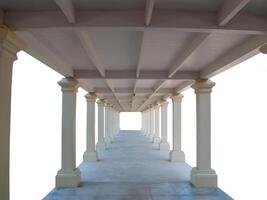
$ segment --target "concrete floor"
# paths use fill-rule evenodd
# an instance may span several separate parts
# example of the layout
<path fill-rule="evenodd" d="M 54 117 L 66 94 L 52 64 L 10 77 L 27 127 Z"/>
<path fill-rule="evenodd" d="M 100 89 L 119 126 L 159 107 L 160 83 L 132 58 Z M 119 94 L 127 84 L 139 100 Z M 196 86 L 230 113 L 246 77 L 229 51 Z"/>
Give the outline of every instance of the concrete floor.
<path fill-rule="evenodd" d="M 82 163 L 79 167 L 81 171 L 82 179 L 81 187 L 75 188 L 53 189 L 43 200 L 47 200 L 124 200 L 172 200 L 176 199 L 181 200 L 229 200 L 233 199 L 219 189 L 199 188 L 194 188 L 189 181 L 191 167 L 185 163 L 173 163 L 168 161 L 169 151 L 159 151 L 157 146 L 152 144 L 143 134 L 138 131 L 121 131 L 113 143 L 108 146 L 107 150 L 99 153 L 100 161 L 95 163 Z"/>

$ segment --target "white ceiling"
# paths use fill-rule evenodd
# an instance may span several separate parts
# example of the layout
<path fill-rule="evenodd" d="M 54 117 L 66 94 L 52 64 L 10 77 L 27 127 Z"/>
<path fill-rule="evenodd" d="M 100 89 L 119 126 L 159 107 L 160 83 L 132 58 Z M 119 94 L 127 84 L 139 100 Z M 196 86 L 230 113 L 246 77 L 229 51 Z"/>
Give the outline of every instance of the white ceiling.
<path fill-rule="evenodd" d="M 180 92 L 187 88 L 197 79 L 204 79 L 209 78 L 253 56 L 258 53 L 258 48 L 267 41 L 267 5 L 266 0 L 166 0 L 49 0 L 42 1 L 29 0 L 1 0 L 0 7 L 3 12 L 3 24 L 16 32 L 28 45 L 27 52 L 36 57 L 64 76 L 73 76 L 78 79 L 82 87 L 91 92 L 96 92 L 99 98 L 103 98 L 112 104 L 114 108 L 120 111 L 142 111 L 159 101 L 164 97 Z"/>

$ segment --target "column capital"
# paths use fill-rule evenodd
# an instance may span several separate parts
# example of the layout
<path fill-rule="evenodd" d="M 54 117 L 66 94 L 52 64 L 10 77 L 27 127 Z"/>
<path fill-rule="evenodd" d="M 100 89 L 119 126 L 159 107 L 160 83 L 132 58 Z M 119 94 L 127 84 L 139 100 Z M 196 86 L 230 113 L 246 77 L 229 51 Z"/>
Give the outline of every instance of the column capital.
<path fill-rule="evenodd" d="M 160 101 L 160 106 L 163 107 L 167 107 L 168 103 L 169 103 L 166 99 L 162 99 L 161 103 Z"/>
<path fill-rule="evenodd" d="M 94 92 L 88 92 L 85 96 L 87 102 L 95 102 L 97 98 L 97 97 Z"/>
<path fill-rule="evenodd" d="M 184 97 L 182 94 L 178 93 L 173 95 L 172 96 L 171 98 L 173 102 L 181 102 L 183 97 Z"/>
<path fill-rule="evenodd" d="M 203 79 L 205 80 L 199 80 L 194 83 L 191 87 L 195 90 L 195 93 L 211 93 L 212 91 L 212 89 L 215 85 L 215 83 L 208 79 Z"/>
<path fill-rule="evenodd" d="M 98 105 L 99 106 L 104 106 L 105 104 L 104 99 L 98 99 L 98 101 L 96 102 Z"/>
<path fill-rule="evenodd" d="M 63 92 L 67 91 L 72 92 L 76 92 L 78 88 L 78 81 L 75 79 L 71 77 L 67 77 L 62 79 L 57 83 L 61 86 Z"/>
<path fill-rule="evenodd" d="M 3 50 L 6 52 L 16 60 L 17 58 L 16 53 L 21 50 L 24 49 L 26 49 L 26 44 L 13 32 L 6 27 L 4 26 L 0 26 L 0 51 L 4 51 Z"/>

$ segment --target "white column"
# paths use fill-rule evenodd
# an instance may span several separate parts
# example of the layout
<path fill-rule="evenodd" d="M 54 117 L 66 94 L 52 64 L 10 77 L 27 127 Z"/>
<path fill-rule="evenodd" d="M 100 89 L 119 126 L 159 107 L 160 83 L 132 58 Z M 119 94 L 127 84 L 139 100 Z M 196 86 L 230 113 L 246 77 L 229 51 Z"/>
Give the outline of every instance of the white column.
<path fill-rule="evenodd" d="M 96 95 L 93 93 L 89 93 L 85 95 L 85 96 L 87 103 L 87 123 L 86 142 L 86 150 L 83 156 L 83 161 L 86 162 L 97 161 L 97 154 L 95 150 L 95 109 Z"/>
<path fill-rule="evenodd" d="M 9 162 L 10 136 L 10 121 L 11 99 L 11 95 L 12 73 L 13 63 L 17 58 L 16 54 L 20 49 L 24 48 L 24 44 L 11 32 L 5 28 L 0 28 L 0 199 L 7 200 L 9 199 Z"/>
<path fill-rule="evenodd" d="M 149 136 L 151 141 L 153 142 L 155 131 L 155 126 L 154 128 L 155 124 L 155 110 L 153 106 L 154 105 L 151 105 L 151 109 L 150 116 L 151 120 L 150 125 L 151 129 L 150 127 L 151 131 Z"/>
<path fill-rule="evenodd" d="M 105 121 L 104 116 L 104 101 L 101 99 L 100 98 L 97 102 L 98 106 L 98 141 L 96 146 L 96 150 L 98 151 L 101 150 L 105 150 L 106 148 L 106 146 L 104 138 L 104 125 Z"/>
<path fill-rule="evenodd" d="M 149 107 L 148 111 L 147 116 L 148 123 L 147 124 L 148 128 L 146 137 L 147 136 L 149 136 L 151 132 L 151 117 L 150 113 L 151 111 Z"/>
<path fill-rule="evenodd" d="M 170 146 L 167 140 L 167 130 L 168 132 L 167 125 L 167 110 L 168 102 L 167 100 L 163 100 L 161 103 L 161 137 L 160 150 L 169 150 L 170 148 Z"/>
<path fill-rule="evenodd" d="M 156 144 L 159 144 L 161 140 L 159 134 L 160 132 L 159 127 L 159 123 L 160 123 L 159 119 L 160 105 L 157 103 L 155 106 L 155 133 L 153 142 Z"/>
<path fill-rule="evenodd" d="M 110 104 L 107 103 L 105 106 L 105 137 L 104 137 L 106 144 L 110 144 L 111 143 L 110 130 Z"/>
<path fill-rule="evenodd" d="M 209 80 L 203 80 L 195 83 L 192 87 L 195 91 L 196 95 L 196 101 L 197 123 L 197 166 L 191 170 L 191 181 L 194 186 L 201 187 L 217 187 L 217 176 L 215 171 L 211 167 L 211 109 L 211 103 L 210 94 L 215 83 Z"/>
<path fill-rule="evenodd" d="M 114 139 L 113 125 L 114 127 L 113 118 L 113 109 L 114 108 L 110 107 L 110 120 L 109 118 L 110 126 L 110 137 L 112 143 Z"/>
<path fill-rule="evenodd" d="M 80 170 L 76 166 L 76 127 L 75 129 L 76 121 L 76 95 L 78 87 L 78 83 L 75 79 L 68 77 L 70 78 L 64 78 L 57 83 L 61 86 L 62 94 L 63 94 L 62 99 L 62 164 L 61 168 L 58 172 L 56 176 L 56 187 L 77 187 L 80 183 Z"/>
<path fill-rule="evenodd" d="M 183 151 L 181 149 L 181 104 L 183 96 L 182 94 L 177 94 L 172 96 L 173 108 L 173 149 L 170 153 L 170 161 L 179 162 L 185 162 L 185 155 Z"/>

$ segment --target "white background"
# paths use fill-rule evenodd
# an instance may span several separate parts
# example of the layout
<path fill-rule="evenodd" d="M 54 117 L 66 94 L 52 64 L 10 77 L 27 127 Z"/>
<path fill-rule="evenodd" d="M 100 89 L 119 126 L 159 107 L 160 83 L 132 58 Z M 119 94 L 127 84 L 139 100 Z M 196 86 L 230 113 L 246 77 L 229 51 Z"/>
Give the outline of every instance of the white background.
<path fill-rule="evenodd" d="M 267 199 L 265 190 L 267 177 L 267 159 L 266 155 L 267 149 L 267 91 L 267 55 L 259 55 L 217 76 L 211 79 L 216 83 L 212 95 L 212 166 L 217 172 L 220 187 L 235 199 L 246 200 Z M 11 200 L 19 200 L 23 199 L 32 200 L 42 199 L 54 186 L 55 178 L 58 169 L 60 169 L 61 133 L 61 92 L 57 82 L 63 77 L 48 67 L 23 52 L 20 52 L 13 71 L 12 111 L 11 132 Z M 190 165 L 195 166 L 195 99 L 194 92 L 190 89 L 184 92 L 182 116 L 182 147 L 186 155 L 186 160 Z M 78 93 L 77 104 L 77 166 L 81 163 L 83 153 L 85 149 L 86 105 L 84 97 L 85 91 L 80 89 Z M 129 115 L 125 114 L 121 119 L 121 129 L 137 129 L 141 127 L 140 114 L 136 113 Z M 169 140 L 171 144 L 171 113 L 170 111 L 168 126 Z M 169 112 L 172 105 L 170 101 Z"/>

